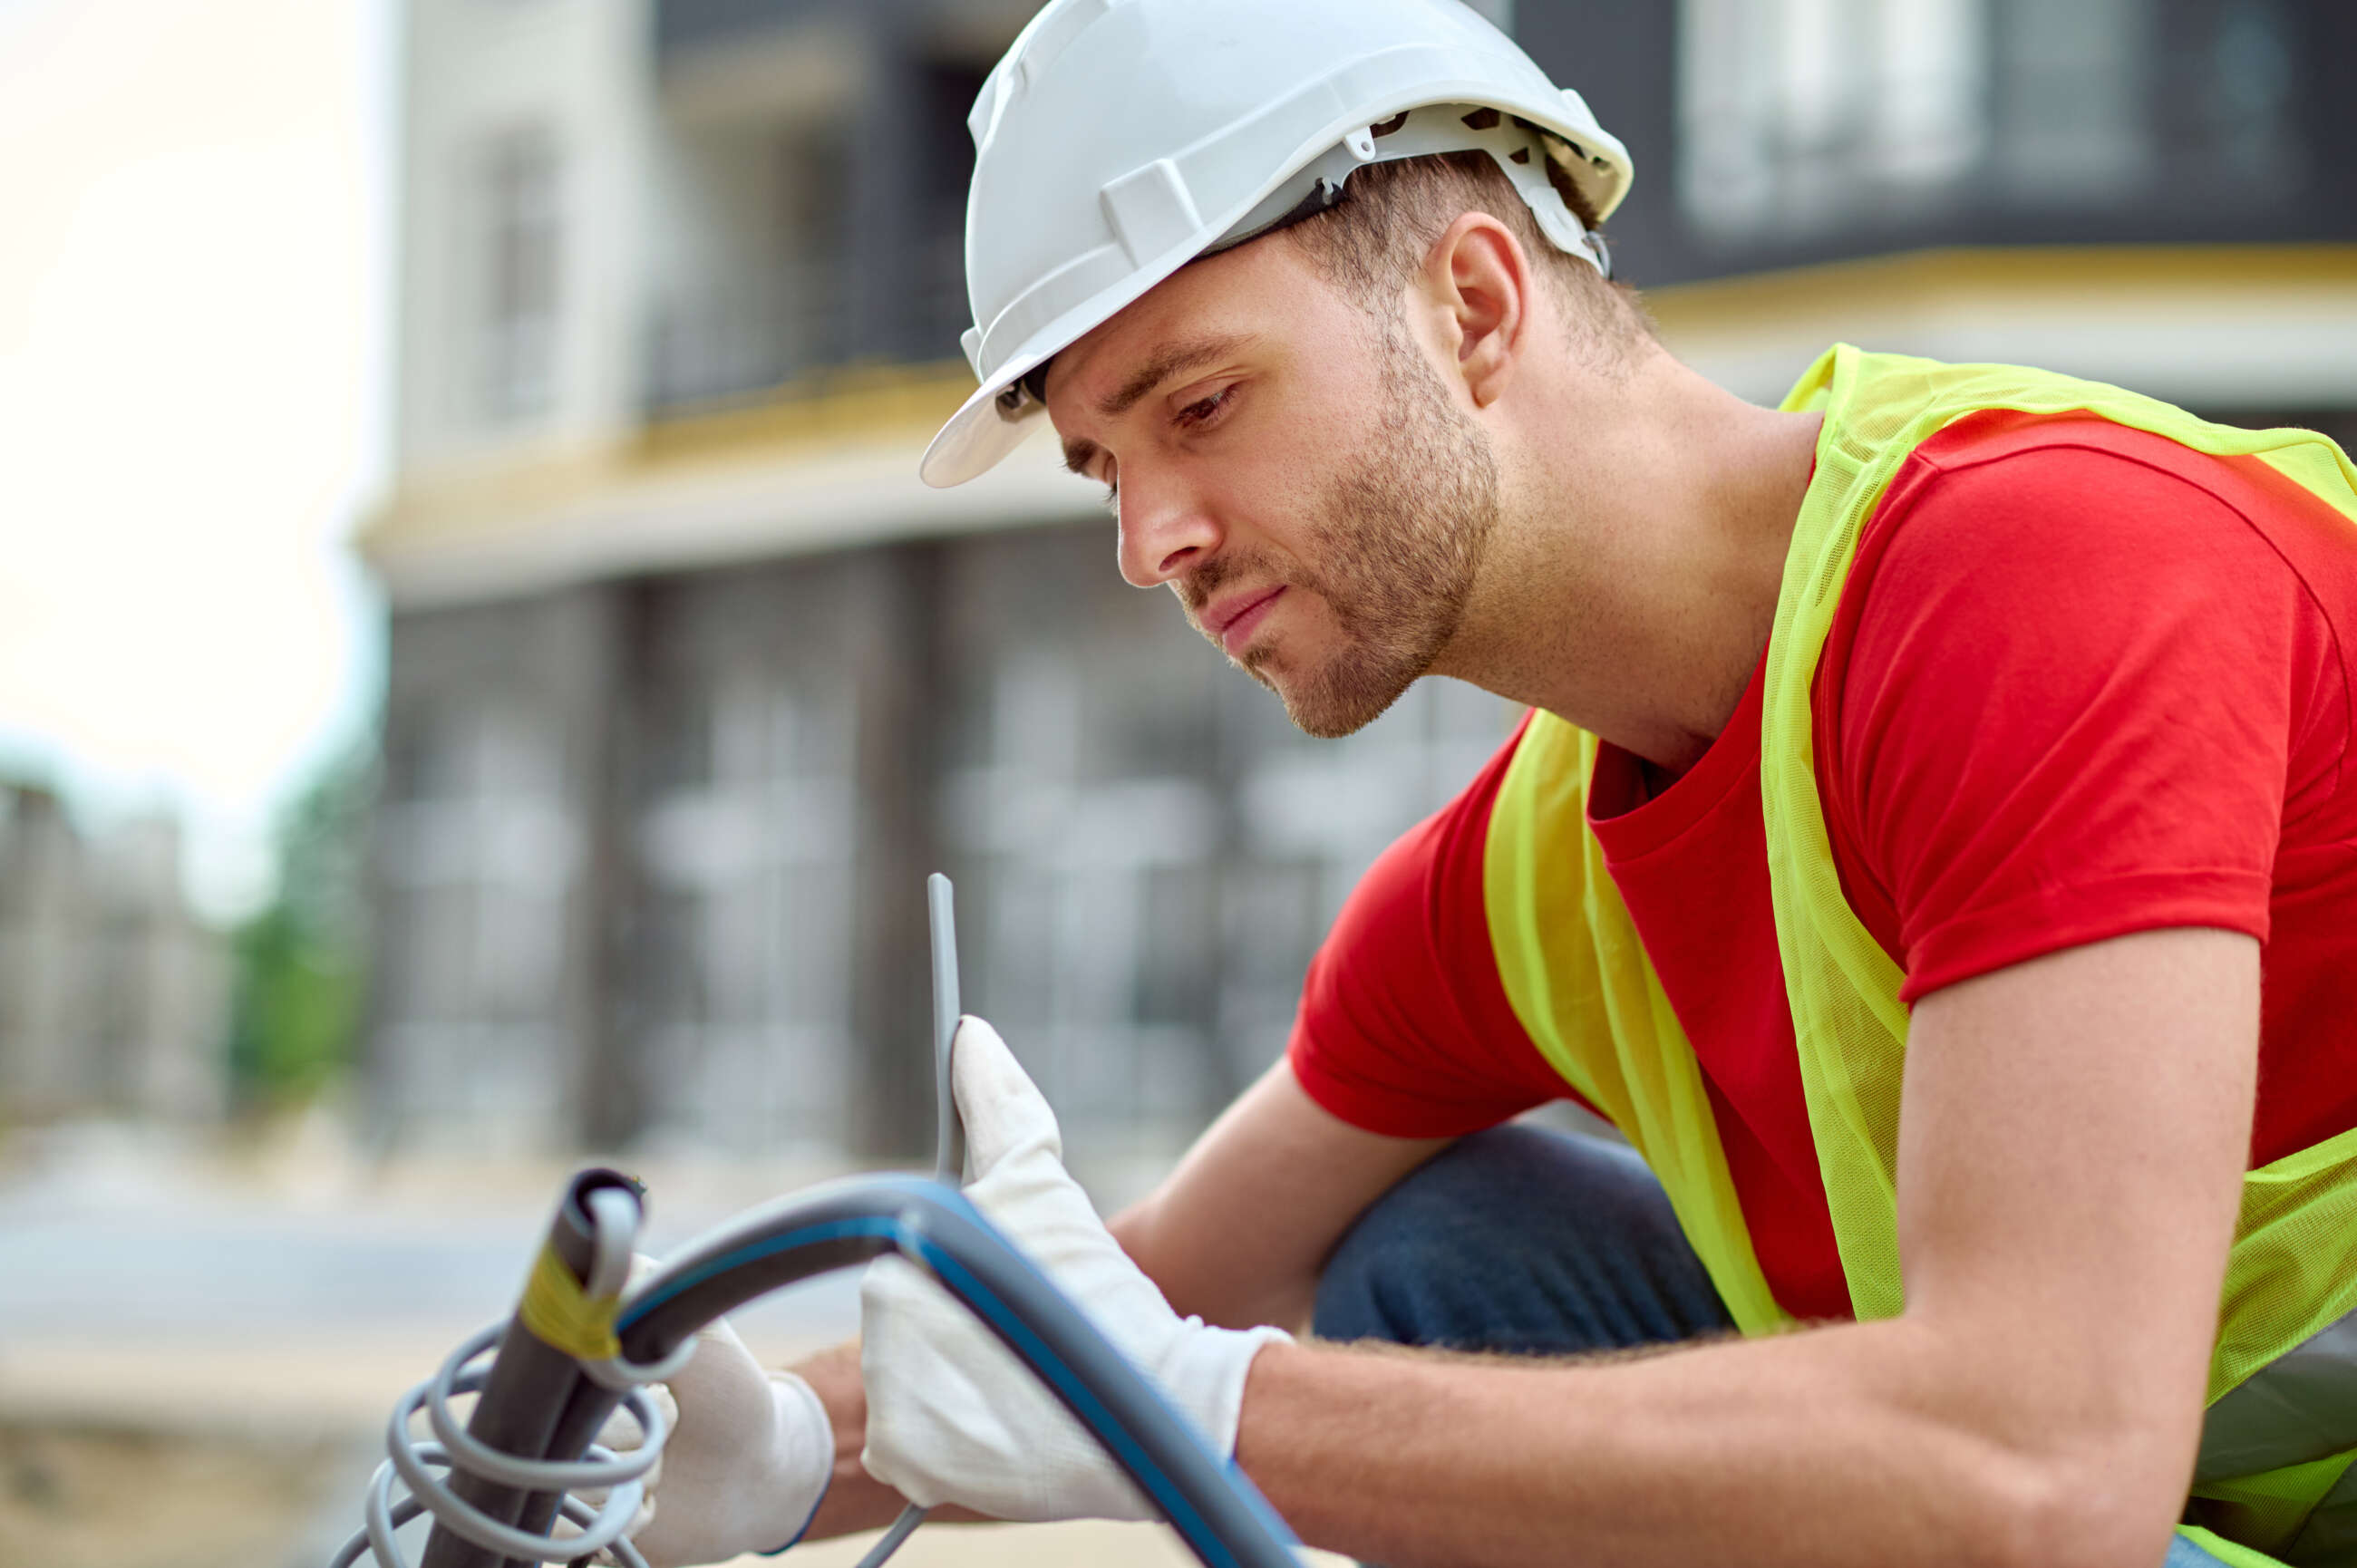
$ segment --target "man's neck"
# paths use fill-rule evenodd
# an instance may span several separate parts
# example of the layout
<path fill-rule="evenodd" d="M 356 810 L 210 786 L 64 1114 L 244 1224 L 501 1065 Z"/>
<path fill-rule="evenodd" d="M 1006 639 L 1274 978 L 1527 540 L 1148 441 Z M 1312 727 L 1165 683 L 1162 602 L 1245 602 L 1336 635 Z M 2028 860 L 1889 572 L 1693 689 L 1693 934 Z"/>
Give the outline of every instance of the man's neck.
<path fill-rule="evenodd" d="M 1436 669 L 1574 722 L 1676 776 L 1698 759 L 1733 715 L 1770 635 L 1792 529 L 1813 470 L 1818 417 L 1765 410 L 1734 398 L 1663 354 L 1650 355 L 1620 379 L 1572 381 L 1501 453 L 1508 475 L 1501 515 L 1464 623 Z"/>

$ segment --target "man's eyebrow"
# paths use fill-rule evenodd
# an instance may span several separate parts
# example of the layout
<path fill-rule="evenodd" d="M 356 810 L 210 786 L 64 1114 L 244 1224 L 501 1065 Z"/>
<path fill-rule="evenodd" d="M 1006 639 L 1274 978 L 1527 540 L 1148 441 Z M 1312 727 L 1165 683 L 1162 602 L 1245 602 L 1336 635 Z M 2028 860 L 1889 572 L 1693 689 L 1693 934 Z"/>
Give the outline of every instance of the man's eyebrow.
<path fill-rule="evenodd" d="M 1101 450 L 1096 444 L 1084 438 L 1073 438 L 1063 443 L 1064 465 L 1071 473 L 1086 478 L 1090 463 L 1098 456 Z"/>
<path fill-rule="evenodd" d="M 1251 334 L 1222 334 L 1187 339 L 1162 347 L 1116 391 L 1097 403 L 1096 413 L 1106 421 L 1120 418 L 1165 382 L 1178 375 L 1232 353 L 1253 341 Z"/>

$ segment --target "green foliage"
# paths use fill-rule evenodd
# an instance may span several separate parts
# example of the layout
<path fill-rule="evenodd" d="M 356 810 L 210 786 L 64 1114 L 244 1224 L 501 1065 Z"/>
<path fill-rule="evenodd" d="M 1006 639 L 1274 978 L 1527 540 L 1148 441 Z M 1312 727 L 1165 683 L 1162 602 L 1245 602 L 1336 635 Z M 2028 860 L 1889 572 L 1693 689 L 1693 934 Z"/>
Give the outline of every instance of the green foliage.
<path fill-rule="evenodd" d="M 328 1086 L 353 1061 L 365 997 L 364 885 L 362 868 L 377 772 L 373 747 L 355 747 L 327 768 L 288 809 L 278 827 L 279 888 L 273 903 L 237 929 L 234 940 L 235 981 L 229 1059 L 235 1096 L 245 1106 L 264 1109 L 301 1103 Z"/>
<path fill-rule="evenodd" d="M 351 957 L 318 941 L 280 903 L 247 923 L 236 934 L 234 948 L 237 979 L 231 1049 L 231 1078 L 241 1102 L 280 1104 L 308 1100 L 328 1085 L 349 1061 L 359 1019 L 362 976 Z"/>

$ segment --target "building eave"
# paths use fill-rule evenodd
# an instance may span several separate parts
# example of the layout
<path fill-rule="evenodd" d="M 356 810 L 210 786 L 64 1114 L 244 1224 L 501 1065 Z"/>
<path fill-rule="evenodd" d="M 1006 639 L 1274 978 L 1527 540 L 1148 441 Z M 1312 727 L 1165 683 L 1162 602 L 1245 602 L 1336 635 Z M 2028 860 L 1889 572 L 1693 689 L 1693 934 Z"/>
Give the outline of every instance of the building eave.
<path fill-rule="evenodd" d="M 412 609 L 502 599 L 599 579 L 699 569 L 866 544 L 1084 519 L 1094 512 L 1092 492 L 1063 471 L 1050 443 L 1031 440 L 989 475 L 950 491 L 931 490 L 916 476 L 924 445 L 974 384 L 963 368 L 918 367 L 834 377 L 826 388 L 655 421 L 626 441 L 565 451 L 537 451 L 407 478 L 363 532 L 360 546 L 396 608 Z"/>
<path fill-rule="evenodd" d="M 1833 340 L 1953 361 L 2027 363 L 2128 387 L 2206 412 L 2357 408 L 2357 244 L 2237 246 L 2030 247 L 1939 250 L 1891 255 L 1665 288 L 1647 295 L 1665 343 L 1688 364 L 1747 399 L 1773 403 L 1816 353 Z"/>

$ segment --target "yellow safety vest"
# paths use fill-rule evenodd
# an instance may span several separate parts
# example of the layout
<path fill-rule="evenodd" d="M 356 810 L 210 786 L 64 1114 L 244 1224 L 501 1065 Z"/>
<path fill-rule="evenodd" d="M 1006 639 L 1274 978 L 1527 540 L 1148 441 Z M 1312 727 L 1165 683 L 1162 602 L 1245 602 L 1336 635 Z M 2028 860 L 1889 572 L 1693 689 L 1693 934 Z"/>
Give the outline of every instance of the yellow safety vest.
<path fill-rule="evenodd" d="M 2330 440 L 2309 431 L 2225 428 L 2121 389 L 2016 367 L 1944 364 L 1836 346 L 1812 366 L 1782 406 L 1824 413 L 1814 473 L 1794 527 L 1763 676 L 1761 781 L 1773 910 L 1810 1122 L 1847 1286 L 1859 1320 L 1892 1317 L 1904 1307 L 1894 1202 L 1897 1129 L 1909 1015 L 1900 997 L 1902 974 L 1857 918 L 1841 891 L 1814 778 L 1811 683 L 1862 531 L 1902 462 L 1932 433 L 1981 410 L 2093 413 L 2215 456 L 2255 456 L 2357 522 L 2357 469 Z M 1695 1056 L 1614 884 L 1584 810 L 1597 738 L 1550 714 L 1534 714 L 1500 785 L 1484 852 L 1485 902 L 1491 942 L 1508 1000 L 1538 1049 L 1575 1091 L 1615 1123 L 1661 1178 L 1684 1230 L 1743 1332 L 1769 1332 L 1786 1321 L 1755 1258 Z M 2248 1173 L 2225 1282 L 2199 1466 L 2182 1531 L 2232 1564 L 2357 1568 L 2357 1130 Z"/>

